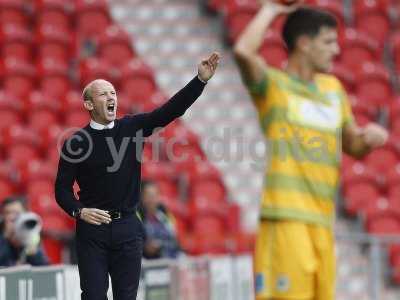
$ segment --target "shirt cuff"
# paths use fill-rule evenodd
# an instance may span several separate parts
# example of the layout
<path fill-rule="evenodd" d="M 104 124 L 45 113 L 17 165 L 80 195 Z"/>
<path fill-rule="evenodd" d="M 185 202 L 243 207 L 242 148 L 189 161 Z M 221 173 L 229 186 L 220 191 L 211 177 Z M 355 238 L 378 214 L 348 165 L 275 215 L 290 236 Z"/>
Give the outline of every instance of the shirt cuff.
<path fill-rule="evenodd" d="M 207 84 L 207 81 L 202 80 L 199 75 L 197 75 L 197 79 L 204 84 Z"/>

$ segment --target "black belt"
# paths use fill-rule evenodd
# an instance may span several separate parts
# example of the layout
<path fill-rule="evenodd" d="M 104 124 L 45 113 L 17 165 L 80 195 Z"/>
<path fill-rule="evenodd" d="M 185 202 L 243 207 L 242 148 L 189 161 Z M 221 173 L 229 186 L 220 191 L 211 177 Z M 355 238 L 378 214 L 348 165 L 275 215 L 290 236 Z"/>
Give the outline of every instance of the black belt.
<path fill-rule="evenodd" d="M 111 210 L 107 213 L 109 213 L 111 219 L 114 220 L 120 219 L 127 216 L 131 216 L 134 215 L 135 211 L 127 211 L 115 210 Z"/>

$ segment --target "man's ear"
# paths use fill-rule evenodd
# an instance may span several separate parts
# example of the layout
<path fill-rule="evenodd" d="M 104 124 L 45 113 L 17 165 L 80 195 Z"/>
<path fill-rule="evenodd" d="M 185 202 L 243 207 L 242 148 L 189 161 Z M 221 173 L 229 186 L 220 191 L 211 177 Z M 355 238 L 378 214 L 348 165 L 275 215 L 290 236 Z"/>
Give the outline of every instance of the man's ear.
<path fill-rule="evenodd" d="M 311 46 L 311 39 L 310 37 L 306 35 L 303 35 L 299 37 L 297 41 L 297 46 L 301 51 L 301 52 L 305 53 L 309 52 L 309 50 Z"/>
<path fill-rule="evenodd" d="M 92 111 L 93 109 L 93 103 L 90 101 L 85 101 L 84 104 L 85 109 L 89 111 Z"/>

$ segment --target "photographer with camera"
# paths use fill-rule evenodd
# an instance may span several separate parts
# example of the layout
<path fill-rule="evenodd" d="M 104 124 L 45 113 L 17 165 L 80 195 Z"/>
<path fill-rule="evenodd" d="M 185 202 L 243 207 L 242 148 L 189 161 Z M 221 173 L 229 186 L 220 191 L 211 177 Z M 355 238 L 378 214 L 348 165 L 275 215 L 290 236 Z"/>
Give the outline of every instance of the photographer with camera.
<path fill-rule="evenodd" d="M 35 266 L 48 265 L 49 261 L 40 244 L 40 239 L 41 221 L 39 216 L 31 212 L 27 211 L 25 200 L 19 197 L 8 197 L 0 205 L 1 228 L 0 233 L 0 267 L 6 267 L 25 264 L 29 264 Z"/>

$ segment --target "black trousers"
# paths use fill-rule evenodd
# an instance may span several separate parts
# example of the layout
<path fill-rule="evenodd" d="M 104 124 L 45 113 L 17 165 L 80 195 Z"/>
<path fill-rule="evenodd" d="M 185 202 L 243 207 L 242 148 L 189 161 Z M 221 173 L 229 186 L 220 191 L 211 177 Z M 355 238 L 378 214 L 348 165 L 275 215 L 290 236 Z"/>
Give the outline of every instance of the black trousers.
<path fill-rule="evenodd" d="M 143 248 L 144 229 L 143 224 L 133 212 L 132 215 L 126 216 L 120 219 L 114 220 L 109 224 L 93 225 L 79 219 L 76 226 L 78 267 L 80 278 L 80 284 L 82 292 L 81 297 L 82 300 L 107 300 L 107 293 L 109 285 L 109 279 L 108 274 L 110 274 L 113 292 L 113 298 L 116 300 L 135 300 L 137 293 L 141 269 L 141 263 Z"/>

